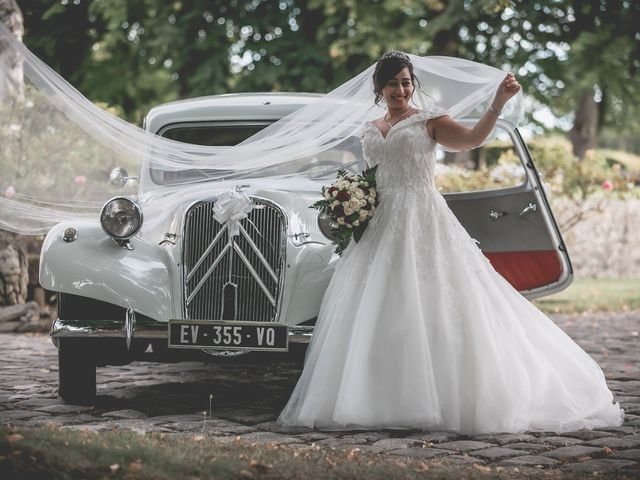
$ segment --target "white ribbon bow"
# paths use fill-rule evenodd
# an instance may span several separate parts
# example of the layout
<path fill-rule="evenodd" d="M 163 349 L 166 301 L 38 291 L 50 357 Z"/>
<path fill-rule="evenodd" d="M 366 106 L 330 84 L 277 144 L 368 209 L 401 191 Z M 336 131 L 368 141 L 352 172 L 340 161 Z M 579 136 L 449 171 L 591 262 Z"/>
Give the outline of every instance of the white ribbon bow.
<path fill-rule="evenodd" d="M 240 221 L 246 218 L 251 210 L 257 207 L 245 193 L 234 189 L 223 192 L 218 196 L 213 209 L 214 213 L 213 218 L 220 223 L 226 225 L 229 235 L 229 240 L 233 236 L 239 236 Z"/>

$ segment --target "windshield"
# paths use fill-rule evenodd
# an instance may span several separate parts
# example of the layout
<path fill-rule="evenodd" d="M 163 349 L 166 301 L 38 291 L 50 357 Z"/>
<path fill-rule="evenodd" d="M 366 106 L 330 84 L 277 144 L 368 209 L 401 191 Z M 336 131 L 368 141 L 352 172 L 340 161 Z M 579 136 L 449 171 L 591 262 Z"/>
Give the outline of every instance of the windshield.
<path fill-rule="evenodd" d="M 271 122 L 210 122 L 186 123 L 169 125 L 158 132 L 161 136 L 174 140 L 191 144 L 222 147 L 231 147 L 245 140 L 268 126 Z M 314 168 L 326 173 L 326 165 L 335 164 L 335 171 L 343 168 L 357 173 L 366 168 L 362 155 L 360 140 L 355 137 L 350 137 L 333 148 L 319 153 L 310 157 L 301 158 L 287 164 L 287 171 L 297 173 L 304 173 L 314 179 Z M 182 169 L 178 171 L 172 171 L 164 168 L 154 167 L 153 161 L 150 166 L 150 176 L 154 183 L 161 185 L 166 185 L 184 183 L 202 180 L 212 177 L 220 178 L 226 172 L 210 169 Z M 278 175 L 283 165 L 277 165 L 258 172 L 253 172 L 252 176 L 261 176 Z M 233 172 L 236 177 L 238 172 Z"/>

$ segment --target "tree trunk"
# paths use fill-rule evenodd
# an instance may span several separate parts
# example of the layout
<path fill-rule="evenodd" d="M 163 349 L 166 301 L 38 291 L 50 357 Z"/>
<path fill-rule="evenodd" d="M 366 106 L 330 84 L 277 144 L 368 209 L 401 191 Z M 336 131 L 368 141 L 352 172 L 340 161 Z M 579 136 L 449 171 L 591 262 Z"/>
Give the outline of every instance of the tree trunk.
<path fill-rule="evenodd" d="M 7 105 L 22 100 L 24 84 L 22 60 L 16 55 L 6 51 L 0 46 L 0 63 L 4 72 L 0 77 L 0 103 Z M 23 22 L 23 16 L 21 11 L 15 0 L 0 0 L 0 22 L 6 27 L 21 41 L 24 33 Z"/>
<path fill-rule="evenodd" d="M 576 108 L 574 124 L 569 133 L 569 138 L 573 146 L 573 153 L 581 160 L 584 158 L 587 150 L 595 148 L 597 144 L 597 136 L 599 117 L 598 106 L 593 97 L 593 89 L 586 89 L 581 93 L 577 109 Z"/>
<path fill-rule="evenodd" d="M 0 306 L 25 303 L 27 298 L 28 278 L 28 268 L 27 253 L 15 235 L 0 231 Z M 0 77 L 0 103 L 4 105 L 13 104 L 23 99 L 23 69 L 21 59 L 12 53 L 0 48 L 0 62 L 3 73 Z M 0 0 L 0 21 L 6 27 L 21 41 L 24 33 L 22 13 L 15 0 Z"/>
<path fill-rule="evenodd" d="M 13 305 L 23 303 L 27 301 L 28 281 L 28 260 L 26 251 L 19 241 L 19 237 L 15 235 L 6 232 L 0 231 L 0 306 Z"/>

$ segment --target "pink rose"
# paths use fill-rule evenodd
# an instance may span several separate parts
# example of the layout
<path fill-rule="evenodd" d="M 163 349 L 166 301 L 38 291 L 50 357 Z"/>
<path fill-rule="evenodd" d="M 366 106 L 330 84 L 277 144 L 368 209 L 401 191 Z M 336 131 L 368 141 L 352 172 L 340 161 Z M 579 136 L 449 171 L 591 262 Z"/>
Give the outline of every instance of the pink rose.
<path fill-rule="evenodd" d="M 613 190 L 614 186 L 612 182 L 609 180 L 605 180 L 602 184 L 602 186 L 603 190 L 608 191 L 609 191 Z"/>
<path fill-rule="evenodd" d="M 4 193 L 5 198 L 10 199 L 14 197 L 16 193 L 15 189 L 11 186 L 8 186 Z"/>
<path fill-rule="evenodd" d="M 86 176 L 82 175 L 79 175 L 75 177 L 75 180 L 74 180 L 77 185 L 83 185 L 85 184 L 87 180 Z"/>

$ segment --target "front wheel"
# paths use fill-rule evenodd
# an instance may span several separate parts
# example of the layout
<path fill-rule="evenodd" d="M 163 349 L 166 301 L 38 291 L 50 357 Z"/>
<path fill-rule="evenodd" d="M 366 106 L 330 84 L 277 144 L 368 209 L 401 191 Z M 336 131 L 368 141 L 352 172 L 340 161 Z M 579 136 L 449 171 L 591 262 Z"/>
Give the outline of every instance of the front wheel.
<path fill-rule="evenodd" d="M 61 338 L 59 345 L 59 387 L 58 394 L 66 403 L 82 405 L 92 403 L 96 395 L 96 361 L 90 347 L 84 339 L 66 338 Z"/>

